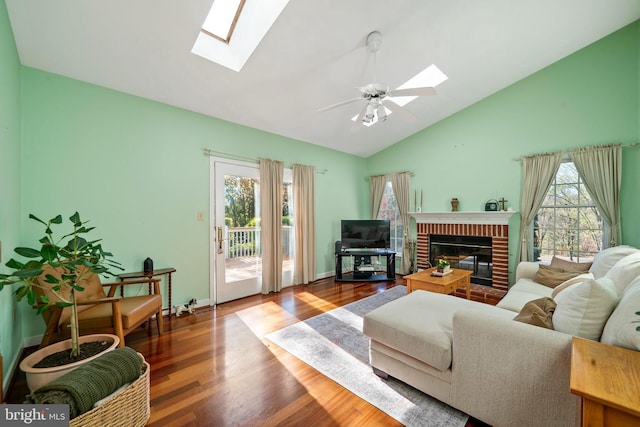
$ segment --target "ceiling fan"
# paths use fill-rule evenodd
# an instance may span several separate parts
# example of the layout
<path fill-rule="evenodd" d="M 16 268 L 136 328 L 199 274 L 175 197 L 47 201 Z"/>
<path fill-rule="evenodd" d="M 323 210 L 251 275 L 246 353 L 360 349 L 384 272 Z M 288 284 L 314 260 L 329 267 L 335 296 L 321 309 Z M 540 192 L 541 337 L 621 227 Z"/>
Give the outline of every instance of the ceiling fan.
<path fill-rule="evenodd" d="M 358 115 L 352 128 L 356 130 L 364 124 L 373 124 L 377 118 L 378 121 L 386 121 L 388 114 L 387 110 L 392 113 L 396 113 L 409 121 L 415 121 L 415 116 L 398 104 L 393 101 L 392 97 L 417 96 L 432 96 L 437 94 L 435 88 L 431 87 L 422 87 L 390 90 L 386 84 L 373 82 L 357 89 L 361 92 L 360 96 L 350 99 L 319 109 L 318 112 L 324 111 L 355 102 L 364 100 L 366 103 Z M 374 81 L 377 80 L 376 75 L 376 54 L 380 47 L 382 40 L 381 32 L 373 31 L 367 37 L 366 42 L 367 46 L 373 55 L 374 63 Z"/>

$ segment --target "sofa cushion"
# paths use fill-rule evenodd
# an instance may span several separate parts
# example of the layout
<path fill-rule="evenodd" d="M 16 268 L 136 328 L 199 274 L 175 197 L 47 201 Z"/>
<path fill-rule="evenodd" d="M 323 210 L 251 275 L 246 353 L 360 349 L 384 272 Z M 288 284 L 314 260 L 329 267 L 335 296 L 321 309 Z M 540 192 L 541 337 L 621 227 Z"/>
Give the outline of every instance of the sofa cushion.
<path fill-rule="evenodd" d="M 544 297 L 527 302 L 518 315 L 517 314 L 514 320 L 533 325 L 549 329 L 553 329 L 552 316 L 557 305 L 555 301 L 548 297 Z"/>
<path fill-rule="evenodd" d="M 497 305 L 500 308 L 513 311 L 517 313 L 521 311 L 525 304 L 530 301 L 542 297 L 550 297 L 553 289 L 539 284 L 530 279 L 522 278 L 517 283 L 510 287 L 507 293 Z"/>
<path fill-rule="evenodd" d="M 640 251 L 626 256 L 618 261 L 604 276 L 611 279 L 615 286 L 619 295 L 623 293 L 626 287 L 636 278 L 640 275 Z"/>
<path fill-rule="evenodd" d="M 452 321 L 454 313 L 459 310 L 473 310 L 500 315 L 512 319 L 516 314 L 493 306 L 451 296 L 418 290 L 373 310 L 363 317 L 363 332 L 373 340 L 406 354 L 441 371 L 445 371 L 451 366 L 452 354 Z"/>
<path fill-rule="evenodd" d="M 555 299 L 558 294 L 569 287 L 582 282 L 590 279 L 594 279 L 593 273 L 583 273 L 562 283 L 554 288 L 551 294 L 551 298 Z"/>
<path fill-rule="evenodd" d="M 604 276 L 620 259 L 639 251 L 639 250 L 633 247 L 625 245 L 618 246 L 607 248 L 601 251 L 595 255 L 592 266 L 589 271 L 593 274 L 596 279 Z"/>
<path fill-rule="evenodd" d="M 534 278 L 534 281 L 540 284 L 553 288 L 566 281 L 580 274 L 580 272 L 576 271 L 566 271 L 560 268 L 555 268 L 551 266 L 543 265 L 539 265 L 538 270 Z"/>
<path fill-rule="evenodd" d="M 584 273 L 588 272 L 593 263 L 591 262 L 586 262 L 580 263 L 567 260 L 558 257 L 554 255 L 552 258 L 550 265 L 552 268 L 556 268 L 561 269 L 565 271 Z"/>
<path fill-rule="evenodd" d="M 636 313 L 640 310 L 640 276 L 629 285 L 623 294 L 620 301 L 606 323 L 602 334 L 601 341 L 603 343 L 640 351 L 640 331 L 636 330 L 640 323 L 636 323 L 640 318 Z"/>
<path fill-rule="evenodd" d="M 559 293 L 556 297 L 557 307 L 553 316 L 553 326 L 555 330 L 588 339 L 599 340 L 606 322 L 617 303 L 618 298 L 614 283 L 609 279 L 605 277 L 596 280 L 590 279 L 570 287 Z"/>

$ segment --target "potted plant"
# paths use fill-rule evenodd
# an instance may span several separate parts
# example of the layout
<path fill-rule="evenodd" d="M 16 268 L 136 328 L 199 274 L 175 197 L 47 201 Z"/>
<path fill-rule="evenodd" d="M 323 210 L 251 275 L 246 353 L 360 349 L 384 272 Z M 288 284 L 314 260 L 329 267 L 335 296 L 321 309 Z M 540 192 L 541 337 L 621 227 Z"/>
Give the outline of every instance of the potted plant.
<path fill-rule="evenodd" d="M 437 272 L 442 273 L 446 273 L 450 271 L 450 263 L 447 259 L 446 257 L 441 257 L 438 261 L 438 263 L 436 267 Z"/>
<path fill-rule="evenodd" d="M 80 353 L 80 345 L 76 299 L 76 293 L 84 290 L 80 283 L 84 275 L 91 273 L 109 276 L 114 276 L 109 269 L 114 268 L 122 269 L 117 261 L 111 260 L 112 254 L 103 250 L 99 240 L 88 240 L 83 237 L 95 227 L 86 227 L 87 221 L 82 221 L 77 211 L 69 218 L 74 230 L 56 239 L 52 230 L 52 225 L 60 225 L 63 221 L 60 214 L 46 222 L 31 214 L 28 217 L 40 223 L 45 227 L 45 236 L 39 240 L 40 249 L 24 247 L 14 248 L 16 253 L 27 259 L 25 263 L 12 258 L 5 265 L 14 271 L 6 274 L 0 274 L 0 291 L 6 286 L 18 285 L 14 292 L 17 301 L 21 301 L 25 296 L 30 305 L 37 306 L 37 314 L 49 308 L 51 304 L 70 308 L 70 343 L 62 346 L 70 349 L 70 359 L 75 361 L 85 358 Z M 45 288 L 36 281 L 49 266 L 61 273 L 59 278 L 46 273 L 44 281 L 52 285 L 49 289 L 59 300 L 53 302 L 44 295 L 37 296 L 35 288 Z"/>

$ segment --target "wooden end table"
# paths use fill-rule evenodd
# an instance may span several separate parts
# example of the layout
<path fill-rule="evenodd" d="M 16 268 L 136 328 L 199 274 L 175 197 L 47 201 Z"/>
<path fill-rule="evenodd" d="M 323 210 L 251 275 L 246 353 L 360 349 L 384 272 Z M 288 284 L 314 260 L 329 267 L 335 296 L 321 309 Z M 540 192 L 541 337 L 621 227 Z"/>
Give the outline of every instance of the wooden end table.
<path fill-rule="evenodd" d="M 438 293 L 447 294 L 454 293 L 457 288 L 466 287 L 466 298 L 470 300 L 471 282 L 471 271 L 462 269 L 452 269 L 452 273 L 439 277 L 430 275 L 437 269 L 435 267 L 420 272 L 405 276 L 407 284 L 407 294 L 415 290 L 424 290 Z"/>
<path fill-rule="evenodd" d="M 164 310 L 168 310 L 170 317 L 172 308 L 172 273 L 176 272 L 176 268 L 166 268 L 154 270 L 152 272 L 148 272 L 140 271 L 142 272 L 123 273 L 118 276 L 121 281 L 128 279 L 151 278 L 157 276 L 168 275 L 167 283 L 168 293 L 167 297 L 168 301 L 168 307 L 161 309 Z M 151 284 L 149 284 L 149 293 L 151 293 Z M 122 286 L 121 289 L 121 297 L 123 292 Z"/>
<path fill-rule="evenodd" d="M 640 426 L 640 389 L 638 385 L 640 381 L 640 352 L 604 344 L 589 340 L 573 337 L 572 342 L 570 388 L 572 393 L 582 397 L 582 425 L 596 427 L 600 426 L 623 427 Z"/>

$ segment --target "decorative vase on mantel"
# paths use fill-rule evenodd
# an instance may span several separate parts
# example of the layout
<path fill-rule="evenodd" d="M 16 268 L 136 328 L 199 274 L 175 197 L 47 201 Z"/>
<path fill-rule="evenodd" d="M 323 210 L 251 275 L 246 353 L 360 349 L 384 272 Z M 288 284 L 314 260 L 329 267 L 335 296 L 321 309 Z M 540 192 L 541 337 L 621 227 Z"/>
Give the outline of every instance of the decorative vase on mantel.
<path fill-rule="evenodd" d="M 457 198 L 452 198 L 451 201 L 451 208 L 452 212 L 454 212 L 458 211 L 458 206 L 459 202 Z"/>

